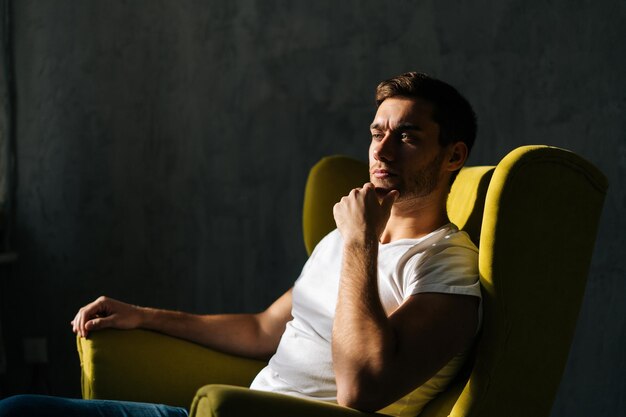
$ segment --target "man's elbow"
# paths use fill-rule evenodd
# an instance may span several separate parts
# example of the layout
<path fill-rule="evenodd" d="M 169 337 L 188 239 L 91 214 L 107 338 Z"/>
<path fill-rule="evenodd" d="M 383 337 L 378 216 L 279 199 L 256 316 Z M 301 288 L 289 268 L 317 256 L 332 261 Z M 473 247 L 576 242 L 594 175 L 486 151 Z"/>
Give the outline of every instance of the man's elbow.
<path fill-rule="evenodd" d="M 374 412 L 384 407 L 387 404 L 381 403 L 380 390 L 380 386 L 376 390 L 372 385 L 369 389 L 367 385 L 361 382 L 348 383 L 337 384 L 337 403 L 342 406 L 365 412 Z"/>

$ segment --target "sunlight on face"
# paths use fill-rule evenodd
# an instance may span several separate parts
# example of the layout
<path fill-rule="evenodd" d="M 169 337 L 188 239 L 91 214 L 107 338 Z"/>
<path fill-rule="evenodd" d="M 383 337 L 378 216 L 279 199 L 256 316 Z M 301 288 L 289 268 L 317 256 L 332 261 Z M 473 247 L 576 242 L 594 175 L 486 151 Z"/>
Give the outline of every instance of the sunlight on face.
<path fill-rule="evenodd" d="M 425 197 L 433 192 L 442 182 L 442 166 L 445 156 L 444 150 L 439 144 L 439 126 L 432 118 L 433 109 L 431 104 L 423 100 L 400 97 L 394 97 L 385 100 L 379 107 L 373 122 L 370 127 L 372 138 L 369 155 L 370 163 L 370 179 L 381 195 L 393 189 L 400 191 L 399 200 Z"/>

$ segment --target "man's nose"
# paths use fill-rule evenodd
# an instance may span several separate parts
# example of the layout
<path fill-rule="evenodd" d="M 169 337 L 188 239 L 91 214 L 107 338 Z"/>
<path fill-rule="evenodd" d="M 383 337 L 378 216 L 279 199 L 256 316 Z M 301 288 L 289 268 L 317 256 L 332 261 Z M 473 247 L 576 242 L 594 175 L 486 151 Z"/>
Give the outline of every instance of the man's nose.
<path fill-rule="evenodd" d="M 382 140 L 376 144 L 373 151 L 373 155 L 376 160 L 383 161 L 390 161 L 394 160 L 395 154 L 395 145 L 393 141 L 392 135 L 386 134 Z"/>

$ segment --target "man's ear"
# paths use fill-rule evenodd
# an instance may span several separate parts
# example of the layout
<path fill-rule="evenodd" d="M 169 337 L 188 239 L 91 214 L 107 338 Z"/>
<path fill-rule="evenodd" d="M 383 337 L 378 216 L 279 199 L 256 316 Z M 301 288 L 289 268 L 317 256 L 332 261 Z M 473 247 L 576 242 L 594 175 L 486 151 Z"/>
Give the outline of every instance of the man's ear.
<path fill-rule="evenodd" d="M 460 169 L 464 164 L 468 156 L 468 150 L 467 145 L 463 142 L 459 141 L 454 143 L 450 145 L 449 157 L 447 163 L 447 167 L 448 171 L 456 171 Z"/>

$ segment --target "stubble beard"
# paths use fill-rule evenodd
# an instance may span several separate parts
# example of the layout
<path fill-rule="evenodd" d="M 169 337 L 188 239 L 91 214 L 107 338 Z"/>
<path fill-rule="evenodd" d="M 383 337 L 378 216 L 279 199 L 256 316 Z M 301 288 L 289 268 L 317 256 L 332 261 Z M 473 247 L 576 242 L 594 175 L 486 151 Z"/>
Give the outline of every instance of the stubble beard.
<path fill-rule="evenodd" d="M 413 174 L 412 178 L 403 186 L 404 190 L 400 190 L 400 195 L 397 201 L 404 201 L 427 197 L 429 195 L 435 190 L 441 181 L 440 172 L 441 164 L 445 156 L 445 152 L 439 152 L 430 163 L 429 163 L 422 169 Z"/>

